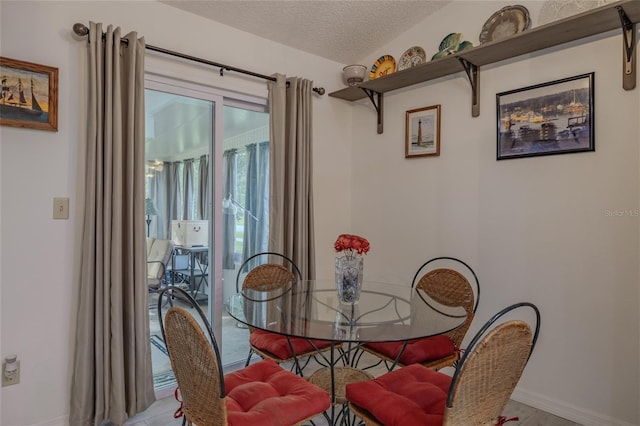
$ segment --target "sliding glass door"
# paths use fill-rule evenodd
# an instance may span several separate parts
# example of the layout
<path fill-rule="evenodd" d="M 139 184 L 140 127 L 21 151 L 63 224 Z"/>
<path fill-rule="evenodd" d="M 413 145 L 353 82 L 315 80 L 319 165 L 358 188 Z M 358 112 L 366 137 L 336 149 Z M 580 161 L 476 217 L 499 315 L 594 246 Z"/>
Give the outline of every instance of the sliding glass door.
<path fill-rule="evenodd" d="M 225 304 L 229 297 L 236 292 L 236 285 L 240 286 L 245 274 L 239 276 L 239 269 L 244 260 L 255 253 L 267 250 L 268 232 L 269 180 L 268 176 L 269 128 L 269 118 L 262 105 L 227 101 L 224 107 L 223 174 L 223 190 L 222 194 L 223 208 L 223 241 L 222 248 L 223 300 Z M 229 369 L 244 366 L 249 352 L 248 339 L 248 330 L 228 315 L 225 310 L 222 320 L 222 329 L 223 343 L 222 354 L 223 362 Z"/>
<path fill-rule="evenodd" d="M 161 84 L 147 82 L 145 93 L 145 127 L 145 153 L 147 244 L 148 262 L 162 261 L 164 272 L 160 285 L 176 285 L 188 290 L 204 307 L 212 305 L 211 259 L 214 224 L 211 213 L 212 190 L 210 177 L 214 162 L 215 115 L 216 105 L 220 100 Z M 158 394 L 171 392 L 175 385 L 167 351 L 162 338 L 156 308 L 157 295 L 150 290 L 149 301 L 150 333 L 154 385 Z M 168 256 L 156 256 L 156 247 L 167 246 L 174 248 Z"/>
<path fill-rule="evenodd" d="M 174 245 L 161 285 L 176 285 L 188 290 L 208 314 L 221 349 L 223 363 L 228 370 L 243 365 L 248 353 L 248 332 L 227 315 L 224 302 L 235 292 L 237 269 L 247 254 L 266 249 L 268 226 L 268 118 L 264 99 L 230 94 L 204 86 L 154 76 L 147 78 L 145 96 L 146 122 L 146 184 L 148 257 L 156 256 L 152 244 L 165 241 Z M 157 397 L 168 395 L 175 387 L 168 357 L 161 335 L 155 306 L 156 296 L 150 291 L 150 322 L 152 359 Z"/>

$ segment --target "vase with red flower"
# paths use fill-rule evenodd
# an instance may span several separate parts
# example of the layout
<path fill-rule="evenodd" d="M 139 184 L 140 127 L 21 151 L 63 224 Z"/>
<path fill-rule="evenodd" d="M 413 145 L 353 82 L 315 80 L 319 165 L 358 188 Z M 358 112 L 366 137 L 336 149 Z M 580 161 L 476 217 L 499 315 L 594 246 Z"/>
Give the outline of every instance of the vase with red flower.
<path fill-rule="evenodd" d="M 364 238 L 356 235 L 346 234 L 341 234 L 336 241 L 334 246 L 337 253 L 341 254 L 336 257 L 335 266 L 335 279 L 338 299 L 340 303 L 347 304 L 354 304 L 358 302 L 363 280 L 363 255 L 369 251 L 369 242 Z"/>

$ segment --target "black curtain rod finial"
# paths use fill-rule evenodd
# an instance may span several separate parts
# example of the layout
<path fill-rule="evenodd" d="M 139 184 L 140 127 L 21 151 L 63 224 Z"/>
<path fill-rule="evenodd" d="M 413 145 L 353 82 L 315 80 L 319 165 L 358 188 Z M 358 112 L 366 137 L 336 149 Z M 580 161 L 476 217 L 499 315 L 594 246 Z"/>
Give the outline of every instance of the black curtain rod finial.
<path fill-rule="evenodd" d="M 83 24 L 81 23 L 77 23 L 73 25 L 73 30 L 76 35 L 83 37 L 88 35 L 89 33 L 89 28 Z"/>

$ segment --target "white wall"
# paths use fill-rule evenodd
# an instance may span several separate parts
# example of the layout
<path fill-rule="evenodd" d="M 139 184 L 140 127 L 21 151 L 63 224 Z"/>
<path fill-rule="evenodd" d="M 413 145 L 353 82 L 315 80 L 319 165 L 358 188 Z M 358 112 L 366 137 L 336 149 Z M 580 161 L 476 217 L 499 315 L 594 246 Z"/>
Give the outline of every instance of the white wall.
<path fill-rule="evenodd" d="M 640 88 L 624 92 L 621 81 L 621 31 L 613 32 L 484 67 L 480 71 L 481 114 L 472 119 L 470 84 L 463 73 L 385 94 L 384 103 L 384 134 L 376 135 L 375 114 L 366 100 L 354 104 L 353 161 L 353 231 L 367 236 L 372 247 L 365 263 L 367 272 L 384 278 L 409 280 L 422 261 L 438 255 L 452 255 L 468 261 L 479 275 L 482 290 L 479 308 L 470 335 L 503 306 L 520 301 L 533 301 L 543 313 L 540 341 L 513 398 L 588 425 L 640 425 L 639 286 L 639 145 Z M 595 152 L 496 161 L 496 93 L 595 71 Z M 360 63 L 371 65 L 379 55 L 390 54 L 398 59 L 404 50 L 415 45 L 423 46 L 431 58 L 441 39 L 450 32 L 460 32 L 476 45 L 483 22 L 504 3 L 463 1 L 450 4 L 381 49 L 376 57 L 361 58 Z M 404 158 L 405 111 L 434 104 L 442 105 L 442 144 L 440 157 Z M 540 2 L 526 2 L 535 25 Z M 606 212 L 631 211 L 619 217 Z"/>
<path fill-rule="evenodd" d="M 276 72 L 308 78 L 329 91 L 342 87 L 341 65 L 273 43 L 155 2 L 1 1 L 0 55 L 59 68 L 59 132 L 49 132 L 0 127 L 1 237 L 0 315 L 1 357 L 15 352 L 21 361 L 21 383 L 0 390 L 0 425 L 64 424 L 68 411 L 75 310 L 73 283 L 74 269 L 74 240 L 78 237 L 77 184 L 76 170 L 85 128 L 86 40 L 77 40 L 72 34 L 72 25 L 77 22 L 87 25 L 90 20 L 120 26 L 124 34 L 135 29 L 150 44 L 270 75 Z M 314 150 L 316 219 L 319 269 L 330 269 L 333 257 L 332 244 L 336 234 L 348 229 L 350 181 L 335 170 L 346 170 L 350 161 L 351 105 L 325 96 L 314 99 Z M 147 63 L 152 71 L 168 67 L 169 73 L 227 89 L 266 97 L 265 83 L 227 74 L 220 79 L 217 69 L 206 69 L 171 65 L 165 58 L 149 57 Z M 52 220 L 52 197 L 71 197 L 71 215 L 69 220 Z M 336 205 L 347 206 L 344 210 L 334 209 Z"/>

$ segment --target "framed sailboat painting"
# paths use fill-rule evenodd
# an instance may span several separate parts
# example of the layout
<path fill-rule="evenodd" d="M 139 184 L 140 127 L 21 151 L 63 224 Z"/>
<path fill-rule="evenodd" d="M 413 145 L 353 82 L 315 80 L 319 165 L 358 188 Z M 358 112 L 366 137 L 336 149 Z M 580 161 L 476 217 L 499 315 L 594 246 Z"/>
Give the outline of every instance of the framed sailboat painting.
<path fill-rule="evenodd" d="M 53 131 L 57 131 L 58 87 L 58 69 L 47 66 L 8 58 L 0 57 L 0 125 Z"/>

